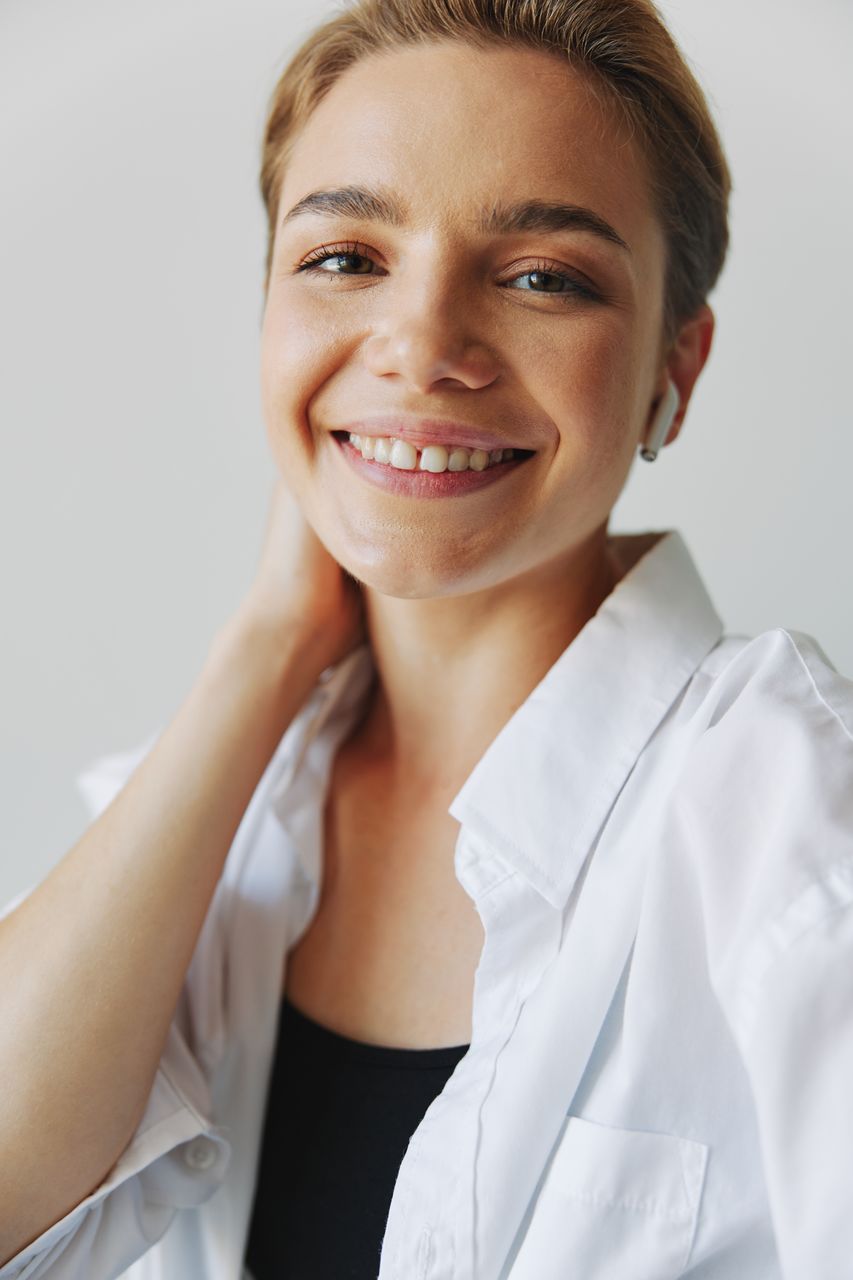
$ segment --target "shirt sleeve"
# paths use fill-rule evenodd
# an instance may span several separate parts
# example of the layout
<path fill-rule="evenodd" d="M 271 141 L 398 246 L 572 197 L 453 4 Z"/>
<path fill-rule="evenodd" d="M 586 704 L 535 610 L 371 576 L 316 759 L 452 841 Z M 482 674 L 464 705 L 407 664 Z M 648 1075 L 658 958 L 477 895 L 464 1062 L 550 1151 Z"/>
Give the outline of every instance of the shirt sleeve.
<path fill-rule="evenodd" d="M 838 863 L 821 882 L 809 886 L 777 922 L 772 936 L 765 939 L 760 958 L 763 975 L 756 983 L 749 1027 L 741 1032 L 741 1050 L 754 1094 L 769 1201 L 785 1280 L 841 1280 L 849 1275 L 853 1250 L 853 858 Z"/>
<path fill-rule="evenodd" d="M 223 1181 L 232 1149 L 222 1130 L 212 1125 L 198 1105 L 200 1072 L 176 1027 L 172 1024 L 144 1115 L 130 1142 L 102 1183 L 90 1194 L 0 1268 L 1 1280 L 114 1280 L 163 1236 L 179 1209 L 197 1206 L 208 1200 Z"/>
<path fill-rule="evenodd" d="M 853 1257 L 853 683 L 839 674 L 811 636 L 779 630 L 742 652 L 748 678 L 743 680 L 733 663 L 731 686 L 721 685 L 713 716 L 691 767 L 687 805 L 691 822 L 689 846 L 701 852 L 706 931 L 711 976 L 736 1041 L 752 1090 L 766 1190 L 784 1280 L 847 1280 Z"/>
<path fill-rule="evenodd" d="M 198 1206 L 208 1200 L 223 1182 L 232 1150 L 225 1131 L 211 1122 L 211 1101 L 208 1080 L 188 1045 L 176 1015 L 172 1021 L 144 1113 L 134 1135 L 100 1185 L 0 1268 L 0 1280 L 114 1280 L 161 1238 L 180 1209 Z M 99 758 L 77 778 L 77 785 L 94 819 L 117 793 L 156 738 L 156 733 L 136 749 Z M 0 917 L 9 913 L 32 891 L 28 888 L 2 907 Z"/>

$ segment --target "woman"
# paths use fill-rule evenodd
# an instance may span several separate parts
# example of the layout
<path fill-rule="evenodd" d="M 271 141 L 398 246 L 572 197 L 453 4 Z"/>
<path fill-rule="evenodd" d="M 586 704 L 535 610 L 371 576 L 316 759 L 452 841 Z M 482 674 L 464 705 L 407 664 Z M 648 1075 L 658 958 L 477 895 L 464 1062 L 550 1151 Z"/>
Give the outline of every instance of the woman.
<path fill-rule="evenodd" d="M 647 0 L 363 0 L 326 22 L 295 55 L 273 94 L 261 175 L 271 232 L 261 357 L 265 423 L 280 475 L 257 576 L 171 724 L 134 751 L 101 760 L 81 781 L 96 820 L 42 883 L 5 909 L 0 945 L 8 983 L 2 1037 L 4 1186 L 0 1277 L 356 1277 L 495 1280 L 840 1277 L 849 1274 L 853 937 L 853 690 L 809 636 L 776 628 L 757 637 L 727 636 L 677 530 L 612 537 L 607 521 L 638 449 L 651 460 L 679 434 L 715 325 L 707 301 L 725 258 L 728 170 L 702 94 Z"/>

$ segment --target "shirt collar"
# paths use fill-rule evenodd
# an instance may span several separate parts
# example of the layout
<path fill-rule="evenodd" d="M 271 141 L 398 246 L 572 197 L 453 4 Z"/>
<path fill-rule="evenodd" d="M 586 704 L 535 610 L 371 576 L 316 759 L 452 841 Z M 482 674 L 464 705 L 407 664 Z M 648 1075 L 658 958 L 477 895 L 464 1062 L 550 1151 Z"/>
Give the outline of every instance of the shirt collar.
<path fill-rule="evenodd" d="M 658 533 L 658 541 L 635 562 L 486 750 L 451 804 L 448 812 L 460 822 L 480 829 L 500 858 L 524 876 L 554 907 L 563 907 L 593 841 L 637 759 L 668 709 L 722 634 L 722 624 L 679 531 Z"/>
<path fill-rule="evenodd" d="M 562 908 L 595 836 L 644 747 L 673 702 L 722 635 L 724 628 L 679 531 L 610 537 L 616 554 L 636 558 L 599 608 L 493 740 L 449 806 L 449 813 L 463 825 L 478 831 L 495 854 L 555 907 Z M 364 644 L 326 671 L 289 735 L 288 767 L 272 791 L 281 820 L 297 797 L 290 789 L 305 755 L 322 730 L 329 757 L 357 715 L 375 670 L 369 645 Z"/>

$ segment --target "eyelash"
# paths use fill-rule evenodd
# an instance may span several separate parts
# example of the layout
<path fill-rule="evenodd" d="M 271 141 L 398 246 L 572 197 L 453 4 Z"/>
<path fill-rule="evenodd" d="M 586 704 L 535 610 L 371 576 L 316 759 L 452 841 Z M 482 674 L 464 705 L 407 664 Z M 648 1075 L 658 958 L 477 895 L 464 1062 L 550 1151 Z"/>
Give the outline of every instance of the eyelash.
<path fill-rule="evenodd" d="M 554 276 L 566 282 L 571 288 L 557 293 L 545 290 L 522 290 L 522 291 L 567 301 L 580 297 L 592 301 L 601 301 L 601 295 L 591 288 L 565 272 L 550 266 L 547 262 L 539 261 L 532 267 L 512 279 L 518 279 L 531 274 L 545 274 Z M 366 247 L 355 242 L 351 242 L 342 246 L 330 247 L 322 247 L 315 250 L 296 268 L 296 273 L 319 269 L 319 264 L 331 259 L 342 257 L 362 257 L 371 261 L 368 253 L 362 251 Z M 344 271 L 335 273 L 321 271 L 317 273 L 332 278 L 345 275 Z M 354 279 L 365 273 L 353 273 Z"/>

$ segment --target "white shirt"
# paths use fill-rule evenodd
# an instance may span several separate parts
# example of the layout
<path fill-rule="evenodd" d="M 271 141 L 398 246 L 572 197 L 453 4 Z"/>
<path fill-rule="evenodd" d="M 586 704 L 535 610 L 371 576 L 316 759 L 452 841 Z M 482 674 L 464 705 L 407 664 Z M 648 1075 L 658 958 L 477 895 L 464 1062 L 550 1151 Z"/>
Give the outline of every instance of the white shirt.
<path fill-rule="evenodd" d="M 472 1043 L 414 1132 L 397 1175 L 381 1252 L 381 1280 L 851 1280 L 853 1252 L 853 689 L 809 635 L 777 628 L 754 637 L 726 635 L 679 532 L 672 530 L 638 559 L 488 748 L 449 807 L 460 826 L 453 866 L 483 921 L 485 940 L 474 983 Z M 278 746 L 243 817 L 204 921 L 143 1119 L 132 1140 L 101 1186 L 0 1269 L 0 1280 L 239 1280 L 242 1274 L 286 952 L 306 929 L 317 906 L 322 865 L 321 818 L 331 761 L 358 712 L 374 667 L 365 645 L 325 673 Z M 132 751 L 102 757 L 77 780 L 95 817 L 154 743 L 156 734 Z M 618 539 L 629 559 L 643 542 L 640 535 Z"/>

